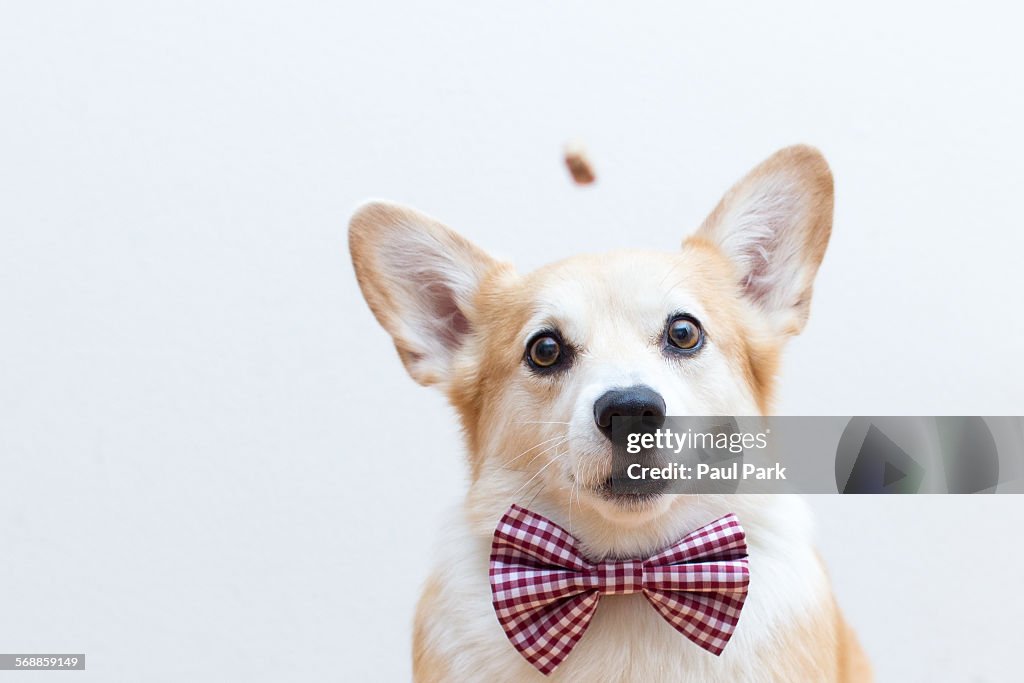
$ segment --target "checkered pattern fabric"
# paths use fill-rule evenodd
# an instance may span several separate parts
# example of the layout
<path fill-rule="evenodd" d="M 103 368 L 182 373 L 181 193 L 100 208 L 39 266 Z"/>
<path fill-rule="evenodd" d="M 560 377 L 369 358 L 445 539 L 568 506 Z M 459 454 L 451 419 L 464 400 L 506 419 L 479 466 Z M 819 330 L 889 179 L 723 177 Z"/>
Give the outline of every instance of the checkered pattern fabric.
<path fill-rule="evenodd" d="M 502 517 L 493 536 L 489 571 L 492 599 L 497 618 L 513 646 L 545 676 L 559 665 L 584 634 L 602 595 L 642 593 L 657 612 L 674 628 L 702 648 L 718 656 L 734 633 L 747 593 L 749 574 L 745 534 L 735 515 L 730 514 L 708 524 L 650 558 L 590 562 L 580 553 L 576 539 L 552 521 L 514 504 Z"/>

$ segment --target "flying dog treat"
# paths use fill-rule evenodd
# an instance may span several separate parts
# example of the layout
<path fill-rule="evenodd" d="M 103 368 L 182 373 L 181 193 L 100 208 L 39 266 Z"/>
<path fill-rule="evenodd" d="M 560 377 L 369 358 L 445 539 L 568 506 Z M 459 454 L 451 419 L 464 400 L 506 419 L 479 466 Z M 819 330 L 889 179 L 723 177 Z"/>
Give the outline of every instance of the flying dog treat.
<path fill-rule="evenodd" d="M 579 185 L 587 185 L 591 184 L 595 181 L 596 177 L 582 144 L 573 142 L 566 145 L 564 157 L 566 165 L 575 183 Z"/>

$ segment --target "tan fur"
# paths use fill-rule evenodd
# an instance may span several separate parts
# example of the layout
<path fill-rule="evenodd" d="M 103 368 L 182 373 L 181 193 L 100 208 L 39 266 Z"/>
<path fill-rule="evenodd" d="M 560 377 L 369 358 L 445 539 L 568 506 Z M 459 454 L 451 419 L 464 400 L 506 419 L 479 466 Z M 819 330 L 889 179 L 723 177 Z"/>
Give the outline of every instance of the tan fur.
<path fill-rule="evenodd" d="M 837 651 L 838 669 L 837 680 L 845 682 L 854 683 L 861 681 L 870 681 L 873 677 L 870 663 L 857 638 L 855 633 L 846 621 L 837 605 L 835 608 L 836 630 L 838 636 Z"/>
<path fill-rule="evenodd" d="M 574 257 L 522 276 L 431 218 L 398 206 L 376 203 L 360 209 L 350 224 L 350 246 L 360 286 L 377 319 L 390 334 L 410 374 L 422 384 L 439 384 L 459 414 L 467 445 L 472 482 L 463 507 L 447 527 L 441 562 L 424 589 L 414 629 L 414 668 L 416 681 L 545 680 L 512 650 L 493 617 L 487 584 L 487 553 L 495 523 L 511 502 L 527 505 L 570 529 L 590 556 L 646 556 L 726 511 L 736 511 L 748 532 L 752 572 L 751 592 L 735 637 L 719 660 L 697 649 L 673 632 L 636 596 L 611 596 L 603 601 L 586 636 L 548 681 L 608 680 L 870 681 L 865 658 L 836 606 L 823 568 L 813 550 L 806 509 L 800 501 L 786 496 L 665 496 L 644 510 L 625 510 L 596 496 L 594 487 L 607 476 L 607 443 L 593 426 L 593 400 L 605 388 L 640 382 L 653 387 L 665 397 L 670 414 L 768 414 L 785 340 L 803 329 L 809 313 L 813 282 L 831 231 L 832 178 L 819 152 L 803 146 L 784 149 L 757 167 L 728 192 L 697 232 L 675 253 L 632 251 Z M 524 345 L 538 329 L 557 328 L 577 354 L 572 367 L 554 378 L 530 372 L 524 361 Z M 665 355 L 661 345 L 665 317 L 680 309 L 700 320 L 706 335 L 701 352 L 682 362 Z"/>
<path fill-rule="evenodd" d="M 413 641 L 413 664 L 416 680 L 422 683 L 440 683 L 451 679 L 444 659 L 436 654 L 436 650 L 430 643 L 427 629 L 418 615 L 414 624 Z M 441 600 L 442 585 L 435 577 L 431 577 L 424 586 L 416 611 L 417 615 L 430 613 L 436 610 Z"/>

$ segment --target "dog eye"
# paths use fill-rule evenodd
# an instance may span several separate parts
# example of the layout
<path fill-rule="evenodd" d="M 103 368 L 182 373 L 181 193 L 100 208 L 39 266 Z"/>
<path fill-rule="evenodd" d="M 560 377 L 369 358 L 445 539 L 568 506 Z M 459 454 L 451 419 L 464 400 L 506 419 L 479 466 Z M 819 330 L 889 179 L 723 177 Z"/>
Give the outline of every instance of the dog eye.
<path fill-rule="evenodd" d="M 692 351 L 699 347 L 703 339 L 703 331 L 698 322 L 690 317 L 679 316 L 672 319 L 669 323 L 666 332 L 666 336 L 669 343 L 676 348 L 685 351 Z"/>
<path fill-rule="evenodd" d="M 533 340 L 529 347 L 529 359 L 534 366 L 541 368 L 548 368 L 556 364 L 561 356 L 562 351 L 559 341 L 554 337 L 550 335 L 542 335 Z"/>

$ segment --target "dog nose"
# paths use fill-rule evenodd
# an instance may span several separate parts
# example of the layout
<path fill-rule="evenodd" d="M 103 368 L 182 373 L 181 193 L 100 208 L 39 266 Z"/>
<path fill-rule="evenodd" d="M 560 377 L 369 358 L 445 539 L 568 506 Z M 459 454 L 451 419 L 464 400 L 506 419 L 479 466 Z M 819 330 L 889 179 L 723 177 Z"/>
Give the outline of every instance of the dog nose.
<path fill-rule="evenodd" d="M 594 402 L 594 418 L 597 426 L 610 440 L 612 436 L 612 418 L 617 417 L 640 417 L 645 426 L 658 428 L 664 424 L 666 413 L 666 406 L 662 396 L 650 387 L 643 385 L 637 385 L 632 387 L 612 389 L 606 392 Z"/>

